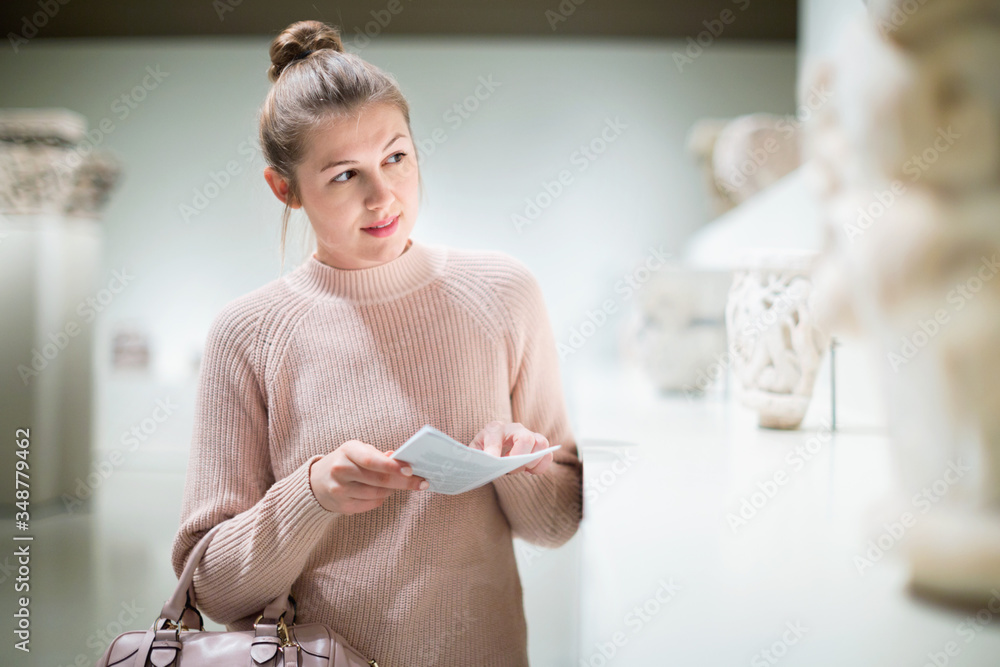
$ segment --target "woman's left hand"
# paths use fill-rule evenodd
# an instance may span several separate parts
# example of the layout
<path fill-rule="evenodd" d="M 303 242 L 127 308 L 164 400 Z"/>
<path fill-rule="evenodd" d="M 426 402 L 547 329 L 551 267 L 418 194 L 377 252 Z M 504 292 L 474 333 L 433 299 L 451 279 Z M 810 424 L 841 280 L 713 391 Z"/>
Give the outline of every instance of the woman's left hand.
<path fill-rule="evenodd" d="M 496 420 L 488 423 L 475 437 L 469 447 L 478 449 L 497 457 L 527 454 L 550 447 L 549 442 L 545 436 L 539 433 L 535 433 L 519 423 L 506 423 Z M 535 474 L 543 474 L 553 460 L 553 454 L 550 452 L 536 461 L 516 469 L 509 474 L 524 472 Z"/>

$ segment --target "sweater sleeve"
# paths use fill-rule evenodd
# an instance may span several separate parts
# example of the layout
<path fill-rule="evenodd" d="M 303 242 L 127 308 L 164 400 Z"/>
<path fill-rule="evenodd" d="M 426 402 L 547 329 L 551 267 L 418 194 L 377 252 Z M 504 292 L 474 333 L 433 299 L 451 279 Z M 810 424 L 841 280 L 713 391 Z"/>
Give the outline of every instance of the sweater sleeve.
<path fill-rule="evenodd" d="M 215 535 L 196 570 L 193 580 L 198 606 L 211 620 L 227 625 L 257 612 L 291 586 L 301 573 L 309 555 L 337 515 L 323 507 L 313 495 L 309 479 L 310 465 L 323 456 L 313 456 L 280 480 L 275 481 L 269 451 L 268 413 L 263 378 L 259 371 L 261 315 L 246 301 L 237 300 L 227 305 L 211 324 L 204 350 L 197 395 L 193 433 L 183 495 L 179 529 L 174 538 L 171 558 L 174 571 L 179 578 L 191 549 L 208 530 L 221 522 L 224 526 Z"/>
<path fill-rule="evenodd" d="M 559 547 L 576 533 L 582 517 L 582 491 L 583 469 L 566 409 L 555 340 L 540 286 L 527 267 L 518 262 L 509 289 L 502 290 L 510 318 L 510 332 L 512 388 L 510 397 L 513 421 L 545 436 L 552 445 L 560 445 L 549 468 L 540 475 L 519 473 L 505 475 L 493 481 L 500 503 L 515 536 L 542 547 Z"/>

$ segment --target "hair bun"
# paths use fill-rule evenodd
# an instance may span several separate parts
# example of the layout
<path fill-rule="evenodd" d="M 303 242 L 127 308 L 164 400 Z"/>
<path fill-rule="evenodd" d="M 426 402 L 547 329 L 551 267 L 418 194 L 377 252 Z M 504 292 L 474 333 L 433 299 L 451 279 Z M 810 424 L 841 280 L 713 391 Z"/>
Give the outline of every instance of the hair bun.
<path fill-rule="evenodd" d="M 338 28 L 313 20 L 297 21 L 285 28 L 272 42 L 270 48 L 271 65 L 268 71 L 268 77 L 271 82 L 275 82 L 287 66 L 308 51 L 314 51 L 322 49 L 331 49 L 338 52 L 345 52 Z"/>

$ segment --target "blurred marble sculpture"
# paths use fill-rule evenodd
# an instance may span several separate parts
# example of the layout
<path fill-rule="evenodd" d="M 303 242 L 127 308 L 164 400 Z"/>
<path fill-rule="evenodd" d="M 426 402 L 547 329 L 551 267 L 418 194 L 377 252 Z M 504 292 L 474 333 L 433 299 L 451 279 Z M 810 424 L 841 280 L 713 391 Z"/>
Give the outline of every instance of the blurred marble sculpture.
<path fill-rule="evenodd" d="M 917 519 L 906 535 L 912 584 L 917 591 L 981 603 L 1000 589 L 1000 279 L 1000 155 L 1000 0 L 927 0 L 919 4 L 893 0 L 869 0 L 867 17 L 845 35 L 834 61 L 814 67 L 806 85 L 828 85 L 834 92 L 806 131 L 805 151 L 815 192 L 825 203 L 826 247 L 815 275 L 822 320 L 836 329 L 872 331 L 886 360 L 881 370 L 888 397 L 890 431 L 906 499 L 932 488 L 935 503 L 927 513 L 905 506 Z"/>
<path fill-rule="evenodd" d="M 725 119 L 707 119 L 699 120 L 690 130 L 686 142 L 687 151 L 697 164 L 704 182 L 705 191 L 708 193 L 712 216 L 719 216 L 737 205 L 719 185 L 716 180 L 713 159 L 713 153 L 716 142 L 721 131 L 729 121 Z"/>
<path fill-rule="evenodd" d="M 9 215 L 28 214 L 51 214 L 98 219 L 120 177 L 121 167 L 119 160 L 110 152 L 93 146 L 86 132 L 86 119 L 78 113 L 63 109 L 0 109 L 0 210 Z"/>
<path fill-rule="evenodd" d="M 0 310 L 5 318 L 0 356 L 0 366 L 9 372 L 4 385 L 4 409 L 0 411 L 0 432 L 11 433 L 23 426 L 24 415 L 35 415 L 30 429 L 35 448 L 46 454 L 40 465 L 32 465 L 32 502 L 55 502 L 72 512 L 80 479 L 87 478 L 93 461 L 92 424 L 95 403 L 93 354 L 97 311 L 90 307 L 102 286 L 103 211 L 120 177 L 120 160 L 93 144 L 104 142 L 101 129 L 88 130 L 85 116 L 67 109 L 17 109 L 0 109 L 0 280 L 8 288 L 0 292 Z M 1 504 L 13 502 L 14 476 L 0 483 Z M 16 459 L 14 447 L 0 450 L 0 465 L 12 469 Z"/>
<path fill-rule="evenodd" d="M 689 397 L 701 396 L 726 367 L 726 337 L 724 319 L 726 297 L 731 278 L 731 272 L 690 269 L 675 265 L 658 271 L 637 295 L 621 343 L 623 357 L 628 361 L 638 363 L 661 391 L 682 391 Z"/>
<path fill-rule="evenodd" d="M 726 310 L 726 325 L 734 372 L 739 384 L 741 403 L 758 412 L 760 427 L 794 430 L 801 424 L 810 403 L 817 373 L 830 337 L 816 325 L 811 301 L 814 293 L 809 276 L 810 266 L 816 253 L 774 250 L 747 255 L 746 268 L 736 272 L 729 294 Z"/>
<path fill-rule="evenodd" d="M 716 119 L 703 119 L 692 127 L 687 140 L 687 149 L 700 165 L 708 190 L 713 211 L 717 215 L 733 208 L 800 166 L 799 122 L 792 116 L 787 117 L 763 113 L 755 113 L 728 120 Z"/>

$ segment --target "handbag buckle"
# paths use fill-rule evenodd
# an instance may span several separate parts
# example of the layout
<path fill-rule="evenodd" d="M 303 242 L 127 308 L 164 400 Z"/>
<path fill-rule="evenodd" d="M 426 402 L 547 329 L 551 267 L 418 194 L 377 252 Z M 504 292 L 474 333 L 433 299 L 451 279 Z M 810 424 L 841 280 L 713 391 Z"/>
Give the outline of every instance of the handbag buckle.
<path fill-rule="evenodd" d="M 285 612 L 282 612 L 277 623 L 277 630 L 278 636 L 281 641 L 281 647 L 292 645 L 298 647 L 298 644 L 292 641 L 289 636 L 288 627 L 284 619 Z M 264 614 L 259 614 L 254 623 L 255 630 L 257 625 L 262 619 Z"/>
<path fill-rule="evenodd" d="M 284 616 L 285 612 L 282 613 L 278 620 L 277 627 L 278 636 L 282 643 L 281 648 L 288 646 L 295 646 L 297 651 L 302 647 L 290 638 L 289 631 L 289 626 L 285 623 Z M 371 667 L 379 667 L 377 663 L 374 659 L 369 659 L 367 664 Z M 254 629 L 262 619 L 264 614 L 260 614 L 254 622 Z"/>
<path fill-rule="evenodd" d="M 291 640 L 289 636 L 288 627 L 284 620 L 284 612 L 278 620 L 278 633 L 279 637 L 282 641 L 282 647 L 289 646 L 293 646 L 300 647 L 297 643 Z"/>

